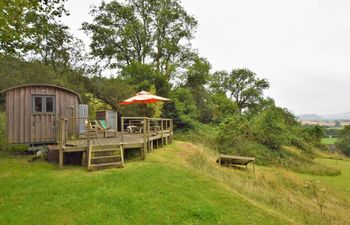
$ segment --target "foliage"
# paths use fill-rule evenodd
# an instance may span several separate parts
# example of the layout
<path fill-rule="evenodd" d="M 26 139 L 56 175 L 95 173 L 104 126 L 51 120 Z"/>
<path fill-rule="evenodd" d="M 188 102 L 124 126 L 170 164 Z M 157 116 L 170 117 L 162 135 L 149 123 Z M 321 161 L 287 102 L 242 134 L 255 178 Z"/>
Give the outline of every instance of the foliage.
<path fill-rule="evenodd" d="M 50 25 L 57 23 L 58 18 L 69 13 L 64 9 L 64 2 L 67 0 L 39 0 L 35 1 L 29 0 L 4 0 L 0 2 L 0 53 L 16 55 L 40 48 L 37 44 L 40 39 L 45 32 L 50 29 Z"/>
<path fill-rule="evenodd" d="M 256 74 L 248 69 L 237 69 L 233 70 L 229 73 L 225 71 L 220 71 L 213 74 L 212 82 L 211 87 L 214 92 L 224 93 L 228 94 L 231 99 L 234 99 L 238 107 L 240 114 L 242 113 L 244 109 L 248 109 L 257 105 L 263 100 L 263 91 L 268 88 L 269 88 L 269 84 L 267 80 L 258 78 Z"/>
<path fill-rule="evenodd" d="M 0 152 L 2 149 L 3 151 L 6 146 L 6 134 L 5 132 L 6 126 L 5 113 L 0 112 Z"/>
<path fill-rule="evenodd" d="M 181 87 L 176 89 L 171 93 L 171 97 L 170 97 L 175 104 L 175 108 L 180 120 L 175 123 L 176 127 L 186 129 L 190 128 L 194 128 L 196 121 L 198 121 L 199 117 L 199 111 L 195 103 L 195 101 L 189 89 L 183 88 Z"/>
<path fill-rule="evenodd" d="M 167 86 L 170 79 L 179 67 L 183 67 L 186 60 L 191 54 L 191 49 L 188 40 L 192 39 L 194 31 L 197 25 L 197 21 L 187 13 L 177 0 L 163 0 L 159 1 L 145 0 L 129 0 L 124 3 L 113 1 L 108 3 L 102 2 L 101 6 L 92 10 L 91 13 L 94 17 L 93 23 L 84 23 L 83 28 L 87 33 L 91 34 L 92 41 L 90 46 L 92 51 L 92 55 L 105 61 L 108 68 L 123 68 L 135 64 L 150 65 L 156 72 L 155 74 L 161 78 L 162 83 L 154 82 L 158 94 L 167 94 Z"/>
<path fill-rule="evenodd" d="M 343 130 L 340 131 L 339 138 L 336 144 L 337 146 L 345 155 L 350 156 L 350 126 L 348 125 L 349 126 L 345 126 Z"/>
<path fill-rule="evenodd" d="M 28 150 L 29 146 L 30 145 L 22 144 L 11 144 L 13 145 L 9 145 L 7 149 L 8 152 L 16 154 L 22 154 L 26 151 Z"/>
<path fill-rule="evenodd" d="M 291 140 L 293 137 L 293 126 L 297 126 L 294 116 L 287 111 L 281 108 L 276 107 L 272 107 L 265 110 L 261 113 L 255 117 L 254 117 L 252 121 L 254 125 L 254 135 L 259 143 L 264 145 L 273 150 L 277 150 L 281 148 L 282 145 L 289 145 L 292 143 Z"/>
<path fill-rule="evenodd" d="M 194 60 L 193 64 L 188 67 L 185 76 L 185 87 L 189 88 L 191 91 L 197 107 L 199 110 L 199 121 L 203 123 L 207 123 L 211 122 L 213 117 L 211 108 L 210 107 L 210 98 L 205 88 L 205 86 L 208 82 L 210 75 L 209 70 L 210 72 L 211 65 L 206 59 L 197 57 Z"/>
<path fill-rule="evenodd" d="M 0 76 L 2 81 L 0 84 L 0 89 L 2 90 L 11 87 L 24 84 L 42 83 L 51 84 L 62 86 L 73 90 L 81 94 L 84 103 L 86 102 L 85 93 L 86 93 L 85 82 L 86 78 L 78 71 L 70 71 L 63 75 L 59 75 L 54 71 L 52 67 L 43 64 L 39 62 L 29 62 L 11 57 L 4 57 L 0 59 Z"/>
<path fill-rule="evenodd" d="M 307 126 L 306 131 L 311 139 L 314 140 L 314 141 L 319 143 L 324 135 L 325 129 L 321 126 L 317 125 L 315 126 L 308 127 Z"/>
<path fill-rule="evenodd" d="M 324 129 L 324 137 L 326 138 L 331 137 L 335 138 L 338 137 L 339 134 L 341 129 L 337 128 L 328 128 Z"/>
<path fill-rule="evenodd" d="M 236 103 L 227 98 L 226 94 L 220 93 L 217 93 L 210 95 L 209 101 L 210 105 L 209 105 L 212 115 L 212 122 L 215 124 L 219 124 L 235 114 L 237 114 L 238 111 Z"/>

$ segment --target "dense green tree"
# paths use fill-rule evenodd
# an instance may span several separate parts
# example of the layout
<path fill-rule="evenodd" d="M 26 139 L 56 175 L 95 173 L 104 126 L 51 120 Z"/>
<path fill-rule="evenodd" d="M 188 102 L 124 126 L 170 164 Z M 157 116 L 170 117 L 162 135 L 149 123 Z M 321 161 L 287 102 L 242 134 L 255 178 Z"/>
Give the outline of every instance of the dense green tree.
<path fill-rule="evenodd" d="M 267 108 L 257 115 L 251 120 L 254 132 L 254 136 L 258 142 L 266 146 L 271 149 L 275 150 L 279 150 L 282 145 L 289 145 L 293 144 L 293 140 L 295 137 L 296 129 L 299 125 L 294 116 L 294 115 L 289 112 L 285 109 L 274 106 L 270 106 L 272 107 Z"/>
<path fill-rule="evenodd" d="M 311 141 L 313 141 L 315 143 L 321 143 L 321 139 L 323 138 L 325 131 L 325 129 L 321 126 L 317 125 L 315 126 L 307 127 L 305 128 L 308 135 Z"/>
<path fill-rule="evenodd" d="M 193 128 L 195 124 L 199 119 L 199 111 L 196 105 L 195 101 L 191 92 L 188 88 L 180 87 L 173 90 L 170 97 L 175 104 L 175 111 L 170 113 L 170 109 L 168 113 L 169 114 L 174 114 L 174 112 L 176 112 L 179 116 L 179 124 L 177 124 L 178 127 L 185 128 Z"/>
<path fill-rule="evenodd" d="M 0 3 L 0 53 L 5 54 L 20 55 L 39 47 L 37 41 L 40 37 L 50 24 L 57 23 L 57 19 L 63 15 L 68 13 L 64 7 L 64 2 L 67 0 L 2 0 Z"/>
<path fill-rule="evenodd" d="M 248 109 L 254 107 L 259 104 L 263 101 L 263 91 L 269 88 L 269 84 L 267 80 L 258 78 L 256 74 L 248 69 L 235 69 L 229 73 L 225 71 L 221 71 L 214 73 L 211 83 L 211 87 L 214 92 L 226 93 L 230 98 L 236 102 L 238 109 L 239 113 L 242 113 L 244 109 Z"/>
<path fill-rule="evenodd" d="M 210 75 L 211 64 L 204 58 L 196 57 L 193 61 L 192 65 L 189 66 L 185 74 L 185 87 L 189 88 L 191 92 L 196 104 L 199 111 L 199 118 L 200 122 L 207 123 L 211 122 L 213 117 L 211 108 L 210 107 L 211 101 L 210 103 L 210 98 L 209 94 L 206 89 L 205 86 L 208 82 Z"/>
<path fill-rule="evenodd" d="M 46 65 L 51 66 L 58 75 L 61 76 L 65 73 L 74 69 L 79 69 L 83 67 L 84 62 L 85 58 L 84 51 L 84 45 L 82 41 L 74 37 L 69 31 L 69 27 L 59 24 L 52 23 L 54 24 L 48 24 L 41 30 L 41 34 L 33 38 L 35 42 L 30 53 L 32 55 L 31 59 L 40 61 Z"/>
<path fill-rule="evenodd" d="M 339 135 L 339 138 L 336 144 L 337 146 L 345 155 L 350 156 L 350 126 L 348 125 L 349 126 L 345 126 L 343 130 L 342 129 Z"/>
<path fill-rule="evenodd" d="M 210 96 L 210 106 L 212 114 L 212 122 L 216 123 L 217 124 L 234 115 L 238 112 L 236 103 L 227 98 L 226 94 L 222 93 L 215 93 Z"/>
<path fill-rule="evenodd" d="M 145 65 L 151 65 L 156 72 L 157 80 L 154 84 L 158 94 L 168 95 L 163 87 L 168 87 L 169 81 L 179 68 L 184 66 L 191 55 L 191 50 L 189 40 L 193 38 L 193 34 L 198 22 L 185 11 L 178 0 L 127 0 L 124 4 L 117 1 L 113 1 L 108 3 L 103 2 L 98 8 L 94 8 L 91 12 L 95 20 L 91 23 L 83 23 L 83 30 L 92 35 L 91 50 L 92 55 L 106 62 L 106 66 L 110 68 L 123 68 L 131 65 L 135 62 Z"/>

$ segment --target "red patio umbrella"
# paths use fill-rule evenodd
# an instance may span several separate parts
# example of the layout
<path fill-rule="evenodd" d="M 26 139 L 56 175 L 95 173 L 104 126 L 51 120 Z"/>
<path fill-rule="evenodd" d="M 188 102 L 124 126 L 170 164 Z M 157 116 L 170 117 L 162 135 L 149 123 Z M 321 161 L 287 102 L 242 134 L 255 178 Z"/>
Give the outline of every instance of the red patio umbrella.
<path fill-rule="evenodd" d="M 155 95 L 151 94 L 150 93 L 145 91 L 142 91 L 138 93 L 133 97 L 129 98 L 119 103 L 119 104 L 123 104 L 125 105 L 130 104 L 134 104 L 136 103 L 141 104 L 145 104 L 154 103 L 160 101 L 170 101 L 170 99 Z"/>

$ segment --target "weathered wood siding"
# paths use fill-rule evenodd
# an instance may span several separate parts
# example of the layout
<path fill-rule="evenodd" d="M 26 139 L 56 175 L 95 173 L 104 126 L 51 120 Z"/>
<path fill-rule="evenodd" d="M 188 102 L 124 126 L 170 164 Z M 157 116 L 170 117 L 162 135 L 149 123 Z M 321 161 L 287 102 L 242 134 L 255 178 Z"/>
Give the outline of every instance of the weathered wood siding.
<path fill-rule="evenodd" d="M 6 103 L 7 125 L 7 133 L 8 143 L 45 143 L 56 142 L 56 132 L 58 131 L 59 121 L 58 121 L 60 117 L 73 117 L 78 115 L 79 105 L 78 95 L 69 91 L 58 87 L 41 85 L 43 86 L 35 85 L 33 86 L 25 86 L 11 89 L 6 92 Z M 55 96 L 55 113 L 33 113 L 32 95 L 51 96 Z M 77 129 L 75 125 L 73 129 Z"/>

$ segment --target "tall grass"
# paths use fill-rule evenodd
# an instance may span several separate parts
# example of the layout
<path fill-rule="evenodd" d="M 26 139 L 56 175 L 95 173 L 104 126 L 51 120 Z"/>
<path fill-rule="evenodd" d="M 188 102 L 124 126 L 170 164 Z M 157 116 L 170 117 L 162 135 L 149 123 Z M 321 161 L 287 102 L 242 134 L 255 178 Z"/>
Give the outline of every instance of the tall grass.
<path fill-rule="evenodd" d="M 187 158 L 189 166 L 201 173 L 207 174 L 233 189 L 244 197 L 257 204 L 263 208 L 276 210 L 280 215 L 290 219 L 293 223 L 326 225 L 333 224 L 347 224 L 350 220 L 350 215 L 346 213 L 350 208 L 350 202 L 336 191 L 328 187 L 324 182 L 319 184 L 321 188 L 326 190 L 324 208 L 322 214 L 314 194 L 304 187 L 306 180 L 303 175 L 289 171 L 281 167 L 262 167 L 258 166 L 254 175 L 251 169 L 245 170 L 240 170 L 218 166 L 215 162 L 217 154 L 200 146 L 192 146 L 190 150 L 186 145 L 187 151 L 192 152 Z M 320 168 L 324 165 L 318 164 L 314 168 Z M 309 167 L 304 170 L 309 170 L 314 167 Z M 313 176 L 308 174 L 308 179 Z"/>
<path fill-rule="evenodd" d="M 341 172 L 337 169 L 321 165 L 313 160 L 316 154 L 316 150 L 309 146 L 302 148 L 309 150 L 305 151 L 295 147 L 285 146 L 278 150 L 272 150 L 252 140 L 239 140 L 235 141 L 234 146 L 226 143 L 217 142 L 218 128 L 206 125 L 197 125 L 194 129 L 187 131 L 177 132 L 175 136 L 176 140 L 187 141 L 193 143 L 202 145 L 209 149 L 211 149 L 218 154 L 220 153 L 225 154 L 245 156 L 255 157 L 258 165 L 267 166 L 281 167 L 295 172 L 314 175 L 329 176 L 333 176 L 340 175 Z"/>

